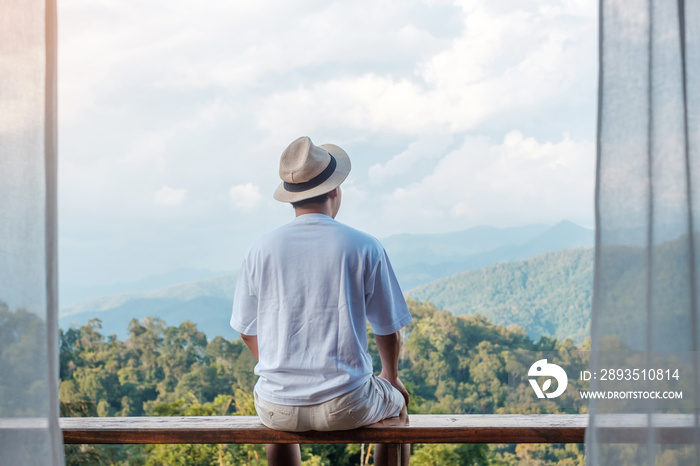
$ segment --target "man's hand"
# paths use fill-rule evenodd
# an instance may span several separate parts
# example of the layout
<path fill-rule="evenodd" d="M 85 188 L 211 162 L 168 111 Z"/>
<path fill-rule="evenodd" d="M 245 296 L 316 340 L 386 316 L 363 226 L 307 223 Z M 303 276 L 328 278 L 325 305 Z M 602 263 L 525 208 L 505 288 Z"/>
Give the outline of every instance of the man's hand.
<path fill-rule="evenodd" d="M 404 398 L 407 406 L 409 401 L 409 395 L 403 384 L 398 376 L 398 361 L 401 343 L 400 338 L 400 334 L 398 331 L 388 335 L 375 335 L 375 339 L 382 364 L 382 370 L 379 377 L 384 378 L 400 391 Z"/>
<path fill-rule="evenodd" d="M 392 386 L 399 390 L 399 391 L 403 396 L 407 407 L 408 406 L 409 400 L 409 394 L 407 391 L 400 378 L 396 377 L 392 379 L 388 377 L 382 372 L 378 377 L 383 378 L 390 382 Z"/>

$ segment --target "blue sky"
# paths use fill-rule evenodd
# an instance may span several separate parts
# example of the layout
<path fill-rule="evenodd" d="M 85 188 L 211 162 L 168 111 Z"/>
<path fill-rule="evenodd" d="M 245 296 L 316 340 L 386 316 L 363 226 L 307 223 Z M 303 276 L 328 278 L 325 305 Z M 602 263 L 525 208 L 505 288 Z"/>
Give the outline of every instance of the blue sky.
<path fill-rule="evenodd" d="M 292 2 L 168 1 L 62 0 L 59 4 L 60 35 L 59 68 L 59 194 L 61 282 L 93 285 L 130 280 L 174 269 L 192 267 L 225 271 L 237 269 L 246 246 L 259 234 L 292 219 L 291 207 L 273 201 L 280 152 L 296 137 L 308 134 L 316 144 L 331 142 L 342 146 L 352 158 L 353 170 L 344 186 L 344 203 L 337 219 L 382 238 L 395 233 L 424 233 L 454 231 L 478 225 L 512 226 L 568 219 L 592 228 L 595 155 L 595 119 L 597 72 L 597 2 L 592 0 Z"/>

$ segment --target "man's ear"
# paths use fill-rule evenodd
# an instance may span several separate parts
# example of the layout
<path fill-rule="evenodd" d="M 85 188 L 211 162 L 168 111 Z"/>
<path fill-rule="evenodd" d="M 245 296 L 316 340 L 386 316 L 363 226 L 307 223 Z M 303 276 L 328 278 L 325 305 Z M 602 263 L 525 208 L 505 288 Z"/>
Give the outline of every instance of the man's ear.
<path fill-rule="evenodd" d="M 339 193 L 339 187 L 336 187 L 335 189 L 329 192 L 328 193 L 329 198 L 334 198 L 338 197 Z"/>

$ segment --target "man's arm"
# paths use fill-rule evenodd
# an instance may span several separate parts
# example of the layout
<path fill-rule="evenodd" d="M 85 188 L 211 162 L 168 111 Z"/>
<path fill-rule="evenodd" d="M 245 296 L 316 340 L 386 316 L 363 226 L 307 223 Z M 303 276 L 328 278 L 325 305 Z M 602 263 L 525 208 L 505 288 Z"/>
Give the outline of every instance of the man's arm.
<path fill-rule="evenodd" d="M 240 334 L 243 341 L 250 350 L 257 361 L 258 359 L 258 346 L 257 335 L 250 335 Z"/>
<path fill-rule="evenodd" d="M 398 362 L 401 343 L 400 334 L 398 331 L 388 335 L 374 335 L 382 365 L 382 370 L 379 377 L 384 378 L 400 391 L 404 398 L 407 406 L 409 401 L 409 395 L 403 384 L 398 376 Z"/>

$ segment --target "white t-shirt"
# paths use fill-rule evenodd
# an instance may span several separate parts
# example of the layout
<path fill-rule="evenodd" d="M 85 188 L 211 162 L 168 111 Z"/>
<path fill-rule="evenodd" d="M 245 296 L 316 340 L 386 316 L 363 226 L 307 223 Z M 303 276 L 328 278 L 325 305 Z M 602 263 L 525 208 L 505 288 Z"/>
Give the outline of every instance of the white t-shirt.
<path fill-rule="evenodd" d="M 323 214 L 304 214 L 285 225 L 259 238 L 249 249 L 237 281 L 230 326 L 242 334 L 258 336 L 259 360 L 254 371 L 259 377 L 255 390 L 260 398 L 277 404 L 302 406 L 320 403 L 349 392 L 363 384 L 372 374 L 372 361 L 367 349 L 366 319 L 376 335 L 392 334 L 409 323 L 412 319 L 384 248 L 375 238 L 338 222 Z"/>

